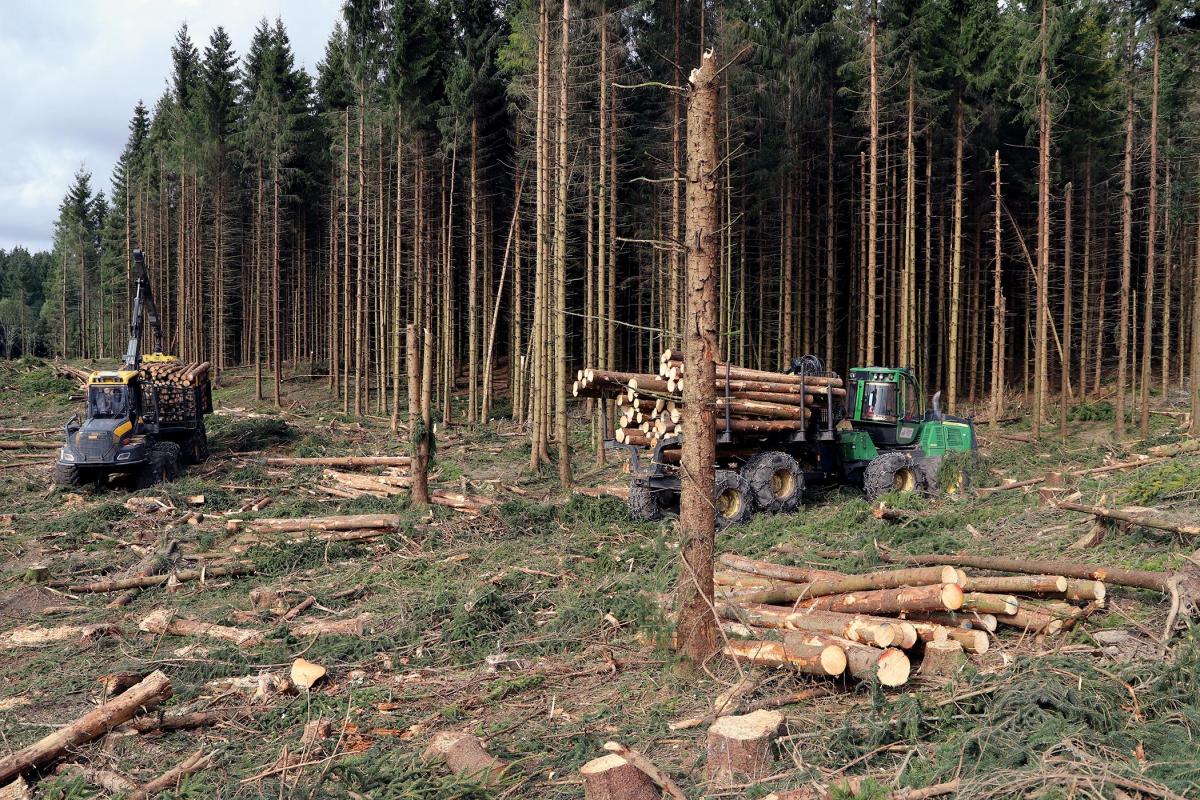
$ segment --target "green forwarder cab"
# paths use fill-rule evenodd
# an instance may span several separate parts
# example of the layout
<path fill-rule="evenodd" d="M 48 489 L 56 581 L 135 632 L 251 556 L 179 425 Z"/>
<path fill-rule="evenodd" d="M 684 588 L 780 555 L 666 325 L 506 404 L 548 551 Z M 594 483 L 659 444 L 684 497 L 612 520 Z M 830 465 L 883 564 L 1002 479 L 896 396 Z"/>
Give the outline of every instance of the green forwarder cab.
<path fill-rule="evenodd" d="M 868 496 L 874 497 L 892 490 L 954 493 L 964 488 L 965 473 L 958 473 L 944 486 L 938 486 L 937 473 L 947 453 L 970 452 L 977 448 L 972 420 L 942 414 L 939 405 L 940 392 L 934 395 L 929 409 L 925 409 L 924 398 L 911 368 L 859 367 L 850 370 L 847 388 L 847 415 L 838 426 L 837 444 L 842 471 L 847 482 L 861 482 Z"/>

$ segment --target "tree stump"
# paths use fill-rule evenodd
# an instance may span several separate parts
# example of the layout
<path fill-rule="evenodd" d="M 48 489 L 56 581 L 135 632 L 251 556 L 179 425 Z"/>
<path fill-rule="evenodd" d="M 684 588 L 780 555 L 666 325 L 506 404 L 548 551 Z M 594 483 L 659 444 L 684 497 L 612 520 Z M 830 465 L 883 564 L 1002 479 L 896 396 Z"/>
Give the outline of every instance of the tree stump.
<path fill-rule="evenodd" d="M 784 718 L 777 711 L 759 710 L 746 715 L 722 717 L 709 728 L 707 739 L 706 777 L 713 788 L 726 788 L 764 778 L 770 774 L 774 761 L 772 746 Z"/>
<path fill-rule="evenodd" d="M 610 753 L 588 762 L 579 769 L 584 782 L 584 800 L 660 800 L 662 793 L 658 786 L 643 772 L 617 753 Z"/>
<path fill-rule="evenodd" d="M 443 760 L 451 771 L 457 774 L 473 776 L 485 783 L 489 783 L 499 778 L 506 766 L 503 762 L 486 752 L 478 737 L 462 732 L 445 731 L 436 734 L 422 755 L 423 760 Z"/>
<path fill-rule="evenodd" d="M 934 680 L 952 680 L 961 668 L 965 658 L 962 644 L 955 640 L 951 639 L 944 641 L 926 643 L 924 654 L 919 673 L 924 678 Z"/>

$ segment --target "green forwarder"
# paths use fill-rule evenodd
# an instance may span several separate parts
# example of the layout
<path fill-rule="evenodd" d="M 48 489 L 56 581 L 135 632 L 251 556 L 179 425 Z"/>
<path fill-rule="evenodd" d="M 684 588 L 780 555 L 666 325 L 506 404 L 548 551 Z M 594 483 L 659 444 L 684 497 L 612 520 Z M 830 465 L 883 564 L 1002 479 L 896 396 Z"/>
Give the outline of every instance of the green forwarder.
<path fill-rule="evenodd" d="M 967 472 L 955 468 L 939 482 L 940 467 L 948 453 L 973 453 L 977 447 L 973 421 L 944 414 L 939 407 L 940 392 L 934 394 L 928 409 L 912 368 L 867 366 L 850 369 L 845 400 L 828 392 L 824 406 L 817 408 L 804 429 L 783 434 L 765 435 L 718 432 L 715 513 L 719 527 L 744 522 L 755 512 L 790 513 L 801 505 L 805 484 L 837 482 L 860 486 L 871 500 L 890 491 L 957 494 L 966 488 Z M 609 441 L 605 446 L 629 450 L 633 472 L 628 506 L 636 520 L 649 521 L 678 510 L 680 486 L 679 467 L 663 454 L 680 446 L 678 435 L 659 442 L 646 465 L 638 448 Z M 802 377 L 833 377 L 813 355 L 796 360 L 787 372 Z"/>

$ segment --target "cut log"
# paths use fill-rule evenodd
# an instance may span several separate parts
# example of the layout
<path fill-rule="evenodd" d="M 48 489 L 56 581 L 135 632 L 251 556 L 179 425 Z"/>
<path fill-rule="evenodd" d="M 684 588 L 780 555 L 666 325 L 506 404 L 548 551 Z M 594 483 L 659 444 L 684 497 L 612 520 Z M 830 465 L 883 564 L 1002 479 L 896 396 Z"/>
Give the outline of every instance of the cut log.
<path fill-rule="evenodd" d="M 983 630 L 989 632 L 995 632 L 997 625 L 996 617 L 992 614 L 980 613 L 973 611 L 962 611 L 960 612 L 929 612 L 911 615 L 911 619 L 918 621 L 924 621 L 948 627 Z"/>
<path fill-rule="evenodd" d="M 789 631 L 784 633 L 784 642 L 788 647 L 801 646 L 838 646 L 844 653 L 846 661 L 846 671 L 854 678 L 865 681 L 876 679 L 884 686 L 895 687 L 908 683 L 911 667 L 908 656 L 896 648 L 878 648 L 825 635 Z"/>
<path fill-rule="evenodd" d="M 266 636 L 262 631 L 220 625 L 191 619 L 176 618 L 172 609 L 160 609 L 153 612 L 139 622 L 138 628 L 145 632 L 161 635 L 190 636 L 199 636 L 232 642 L 240 647 L 252 647 L 262 643 Z"/>
<path fill-rule="evenodd" d="M 349 488 L 367 492 L 380 496 L 401 496 L 407 494 L 405 490 L 391 483 L 379 480 L 372 476 L 359 475 L 331 469 L 327 469 L 322 472 L 324 477 Z M 409 478 L 406 483 L 412 483 Z"/>
<path fill-rule="evenodd" d="M 583 779 L 585 800 L 660 800 L 662 793 L 658 786 L 642 771 L 621 756 L 613 752 L 587 762 L 579 771 Z"/>
<path fill-rule="evenodd" d="M 974 592 L 1008 594 L 1024 594 L 1063 593 L 1067 591 L 1068 581 L 1064 576 L 1052 575 L 1022 575 L 1017 576 L 982 577 L 968 576 L 962 589 L 967 592 Z"/>
<path fill-rule="evenodd" d="M 486 784 L 495 783 L 503 774 L 507 766 L 495 757 L 487 753 L 478 737 L 467 733 L 444 731 L 435 735 L 423 753 L 421 758 L 427 761 L 440 761 L 445 763 L 450 770 L 456 774 L 467 776 Z"/>
<path fill-rule="evenodd" d="M 82 625 L 66 625 L 47 628 L 37 625 L 19 627 L 0 636 L 0 649 L 19 648 L 35 648 L 66 641 L 75 641 L 81 646 L 86 646 L 102 636 L 118 633 L 119 628 L 113 623 L 99 623 Z"/>
<path fill-rule="evenodd" d="M 802 702 L 806 700 L 829 695 L 832 690 L 824 686 L 817 686 L 796 691 L 767 696 L 753 700 L 742 700 L 735 704 L 715 711 L 704 717 L 694 717 L 670 723 L 667 727 L 673 731 L 689 729 L 709 725 L 719 717 L 734 714 L 743 714 L 762 709 L 773 709 Z"/>
<path fill-rule="evenodd" d="M 1066 600 L 1104 602 L 1106 597 L 1106 588 L 1104 583 L 1098 580 L 1076 579 L 1070 579 L 1063 594 Z"/>
<path fill-rule="evenodd" d="M 164 673 L 156 670 L 138 684 L 102 706 L 93 709 L 74 722 L 50 734 L 38 741 L 0 760 L 0 786 L 7 784 L 28 770 L 44 767 L 68 751 L 95 740 L 145 710 L 154 708 L 171 696 L 171 683 Z"/>
<path fill-rule="evenodd" d="M 731 418 L 727 426 L 723 414 L 718 414 L 715 421 L 717 431 L 729 430 L 733 432 L 763 435 L 787 433 L 804 429 L 806 424 L 803 420 L 773 419 L 749 419 Z"/>
<path fill-rule="evenodd" d="M 923 586 L 856 592 L 826 596 L 800 601 L 799 607 L 847 613 L 886 614 L 929 611 L 957 610 L 963 606 L 963 591 L 957 584 L 944 584 L 936 586 Z"/>
<path fill-rule="evenodd" d="M 814 610 L 794 611 L 790 609 L 754 604 L 741 605 L 733 604 L 722 604 L 718 609 L 724 618 L 762 627 L 799 630 L 832 635 L 853 641 L 885 648 L 904 640 L 903 623 L 897 620 L 888 620 L 851 614 L 827 613 Z"/>
<path fill-rule="evenodd" d="M 1063 620 L 1037 610 L 1026 608 L 1020 608 L 1015 614 L 1007 615 L 998 615 L 997 620 L 999 624 L 1011 627 L 1019 628 L 1029 633 L 1042 634 L 1055 634 L 1063 629 Z"/>
<path fill-rule="evenodd" d="M 962 667 L 965 659 L 963 646 L 957 641 L 951 640 L 939 642 L 930 642 L 926 644 L 919 671 L 920 676 L 926 679 L 941 681 L 954 679 Z"/>
<path fill-rule="evenodd" d="M 949 640 L 957 642 L 967 652 L 980 655 L 987 652 L 990 644 L 988 632 L 984 630 L 940 625 L 933 623 L 912 621 L 922 639 L 929 643 Z"/>
<path fill-rule="evenodd" d="M 130 570 L 126 577 L 147 577 L 160 574 L 166 571 L 170 565 L 177 548 L 176 540 L 170 539 L 153 553 L 146 556 Z M 108 603 L 106 607 L 110 609 L 123 607 L 133 601 L 143 591 L 139 586 L 128 589 Z"/>
<path fill-rule="evenodd" d="M 312 622 L 292 625 L 289 630 L 294 637 L 301 638 L 341 635 L 361 636 L 373 620 L 373 615 L 369 613 L 364 613 L 354 618 Z"/>
<path fill-rule="evenodd" d="M 765 561 L 745 557 L 730 553 L 724 553 L 719 556 L 718 562 L 732 569 L 747 573 L 780 580 L 805 583 L 825 579 L 847 577 L 841 573 L 825 570 L 780 565 Z"/>
<path fill-rule="evenodd" d="M 221 577 L 232 577 L 254 573 L 253 566 L 247 563 L 238 563 L 229 565 L 210 567 L 201 569 L 181 570 L 167 574 L 153 575 L 107 580 L 69 586 L 69 591 L 77 593 L 102 593 L 164 585 L 172 581 L 177 583 Z"/>
<path fill-rule="evenodd" d="M 1071 502 L 1061 501 L 1056 504 L 1058 508 L 1094 515 L 1099 518 L 1127 523 L 1142 527 L 1165 531 L 1184 536 L 1200 536 L 1200 524 L 1192 524 L 1177 522 L 1150 511 L 1126 509 L 1112 509 L 1096 506 L 1089 506 Z"/>
<path fill-rule="evenodd" d="M 129 731 L 142 735 L 153 733 L 165 733 L 197 729 L 227 722 L 245 719 L 269 710 L 269 706 L 238 706 L 240 707 L 213 709 L 176 714 L 164 714 L 160 712 L 136 717 L 120 728 L 124 731 Z"/>
<path fill-rule="evenodd" d="M 269 518 L 247 521 L 242 524 L 257 532 L 339 531 L 366 529 L 385 529 L 398 530 L 402 524 L 400 515 L 376 514 L 360 514 L 315 518 Z"/>
<path fill-rule="evenodd" d="M 137 785 L 129 778 L 116 771 L 96 767 L 90 764 L 62 764 L 54 771 L 59 775 L 81 778 L 89 784 L 100 788 L 111 794 L 127 798 L 139 790 Z M 0 800 L 5 800 L 6 795 L 0 790 Z"/>
<path fill-rule="evenodd" d="M 708 729 L 707 740 L 706 777 L 710 785 L 715 789 L 728 788 L 761 780 L 772 773 L 775 760 L 773 746 L 783 722 L 783 716 L 776 711 L 760 710 L 746 715 L 721 717 Z"/>
<path fill-rule="evenodd" d="M 1149 449 L 1150 456 L 1165 457 L 1178 455 L 1195 452 L 1200 452 L 1200 439 L 1187 439 L 1182 441 L 1170 444 L 1156 446 Z"/>
<path fill-rule="evenodd" d="M 492 498 L 473 496 L 451 492 L 447 490 L 439 489 L 431 492 L 431 503 L 460 510 L 477 513 L 484 508 L 495 504 L 496 500 Z M 369 526 L 373 528 L 382 526 Z"/>
<path fill-rule="evenodd" d="M 805 583 L 796 583 L 790 586 L 764 588 L 760 593 L 749 593 L 738 597 L 747 602 L 774 604 L 792 603 L 802 599 L 876 590 L 951 584 L 956 584 L 959 580 L 958 572 L 953 567 L 945 566 L 885 571 L 820 579 Z"/>
<path fill-rule="evenodd" d="M 1016 613 L 1020 606 L 1020 601 L 1013 595 L 990 594 L 977 592 L 971 592 L 964 594 L 961 608 L 965 611 L 998 615 L 1011 615 Z"/>
<path fill-rule="evenodd" d="M 1030 574 L 1055 574 L 1071 578 L 1096 580 L 1123 586 L 1168 592 L 1170 577 L 1168 573 L 1117 568 L 1064 560 L 1018 559 L 1013 558 L 961 555 L 922 554 L 918 555 L 894 554 L 880 550 L 880 558 L 888 562 L 931 565 L 945 565 Z"/>
<path fill-rule="evenodd" d="M 846 656 L 840 647 L 826 645 L 811 646 L 753 639 L 741 640 L 733 639 L 725 643 L 723 654 L 740 662 L 793 670 L 805 674 L 821 676 L 837 676 L 846 670 Z"/>
<path fill-rule="evenodd" d="M 325 457 L 270 457 L 265 459 L 265 463 L 269 466 L 288 466 L 357 467 L 386 466 L 402 467 L 411 466 L 411 456 L 363 456 L 341 457 L 327 456 Z"/>

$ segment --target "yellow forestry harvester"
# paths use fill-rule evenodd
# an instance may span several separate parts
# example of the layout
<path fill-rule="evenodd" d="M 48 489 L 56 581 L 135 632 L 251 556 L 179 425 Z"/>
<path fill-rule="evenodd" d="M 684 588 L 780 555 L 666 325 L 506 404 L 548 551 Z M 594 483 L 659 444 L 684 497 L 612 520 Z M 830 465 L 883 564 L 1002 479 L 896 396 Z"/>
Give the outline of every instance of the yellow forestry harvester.
<path fill-rule="evenodd" d="M 141 250 L 133 252 L 136 272 L 136 289 L 130 323 L 131 333 L 127 351 L 119 369 L 92 372 L 87 379 L 87 417 L 80 425 L 78 413 L 65 425 L 66 439 L 56 463 L 55 478 L 59 485 L 75 486 L 91 482 L 99 484 L 115 473 L 132 474 L 136 488 L 146 488 L 158 482 L 177 478 L 183 464 L 201 463 L 209 457 L 204 415 L 213 411 L 208 362 L 186 363 L 160 352 L 163 340 L 158 312 Z M 149 319 L 155 352 L 141 354 L 143 314 Z"/>

